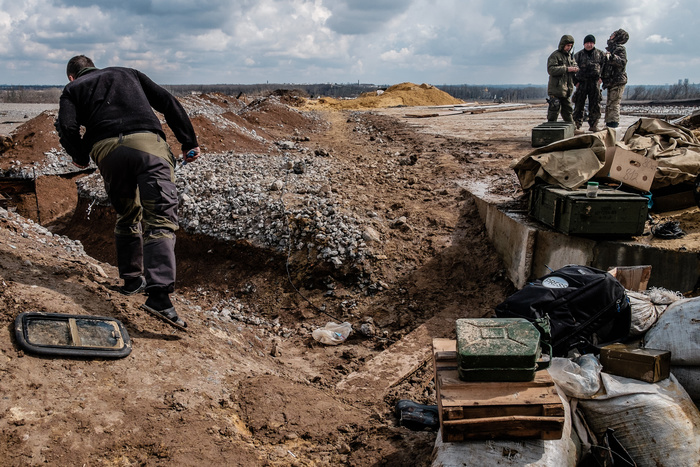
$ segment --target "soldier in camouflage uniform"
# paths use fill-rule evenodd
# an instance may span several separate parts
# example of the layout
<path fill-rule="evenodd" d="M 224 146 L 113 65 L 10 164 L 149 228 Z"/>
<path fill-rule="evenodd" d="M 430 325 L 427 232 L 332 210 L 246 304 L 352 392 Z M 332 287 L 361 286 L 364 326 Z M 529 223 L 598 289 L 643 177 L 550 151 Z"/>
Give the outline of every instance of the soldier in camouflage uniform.
<path fill-rule="evenodd" d="M 571 51 L 574 43 L 574 37 L 570 35 L 565 35 L 561 37 L 558 49 L 553 52 L 549 57 L 547 63 L 547 69 L 549 76 L 548 88 L 547 90 L 549 98 L 547 100 L 549 104 L 547 117 L 549 122 L 556 122 L 560 112 L 563 120 L 569 122 L 573 122 L 573 109 L 570 98 L 574 90 L 574 74 L 579 71 Z"/>
<path fill-rule="evenodd" d="M 592 35 L 587 35 L 584 39 L 584 48 L 577 52 L 574 57 L 579 69 L 574 78 L 574 82 L 576 86 L 576 90 L 572 98 L 574 105 L 573 119 L 576 125 L 576 129 L 580 131 L 583 121 L 586 101 L 588 98 L 588 116 L 589 130 L 593 132 L 599 131 L 598 124 L 601 114 L 600 104 L 602 97 L 601 91 L 599 85 L 601 81 L 601 74 L 606 58 L 604 53 L 600 50 L 595 48 L 595 37 Z"/>
<path fill-rule="evenodd" d="M 603 89 L 607 89 L 607 100 L 605 114 L 605 121 L 607 126 L 611 128 L 619 127 L 620 105 L 627 80 L 626 68 L 627 60 L 626 51 L 624 44 L 629 40 L 629 34 L 622 29 L 620 29 L 612 33 L 607 43 L 606 63 L 603 68 L 602 77 Z"/>

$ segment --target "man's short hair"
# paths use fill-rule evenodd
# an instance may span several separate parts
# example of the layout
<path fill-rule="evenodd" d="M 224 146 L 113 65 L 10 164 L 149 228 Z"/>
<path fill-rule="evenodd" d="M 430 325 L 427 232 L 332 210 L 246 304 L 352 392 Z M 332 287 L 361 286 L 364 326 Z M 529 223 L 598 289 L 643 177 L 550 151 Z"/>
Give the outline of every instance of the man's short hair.
<path fill-rule="evenodd" d="M 67 76 L 77 77 L 78 73 L 84 68 L 91 67 L 95 66 L 92 60 L 84 55 L 75 56 L 69 60 L 66 70 Z"/>

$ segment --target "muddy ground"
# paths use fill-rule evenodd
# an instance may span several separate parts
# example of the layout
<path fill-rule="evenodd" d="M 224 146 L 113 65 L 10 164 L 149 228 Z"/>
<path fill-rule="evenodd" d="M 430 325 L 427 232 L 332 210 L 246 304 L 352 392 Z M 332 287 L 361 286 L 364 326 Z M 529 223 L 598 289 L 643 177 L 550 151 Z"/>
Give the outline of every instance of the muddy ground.
<path fill-rule="evenodd" d="M 492 193 L 511 196 L 515 204 L 524 201 L 517 180 L 508 165 L 530 151 L 530 128 L 544 120 L 546 109 L 540 106 L 489 113 L 419 118 L 414 114 L 431 111 L 429 107 L 358 110 L 305 109 L 287 105 L 283 99 L 240 102 L 230 96 L 201 96 L 187 102 L 204 152 L 276 152 L 274 141 L 292 140 L 312 154 L 335 158 L 349 168 L 334 174 L 332 190 L 350 209 L 373 212 L 380 221 L 405 217 L 404 223 L 377 222 L 380 239 L 368 261 L 352 274 L 340 273 L 308 258 L 260 249 L 244 241 L 226 243 L 178 231 L 177 255 L 179 277 L 174 302 L 189 325 L 188 333 L 177 331 L 138 309 L 145 298 L 120 296 L 111 234 L 115 215 L 109 210 L 77 197 L 74 184 L 80 173 L 41 177 L 36 180 L 36 192 L 13 196 L 10 213 L 0 213 L 0 401 L 0 457 L 3 465 L 354 465 L 429 466 L 436 433 L 402 428 L 393 411 L 398 399 L 436 404 L 431 360 L 416 361 L 411 370 L 364 386 L 355 385 L 353 375 L 361 374 L 406 340 L 428 349 L 432 337 L 454 338 L 454 319 L 487 316 L 513 289 L 487 239 L 466 182 L 479 178 L 489 181 Z M 16 315 L 29 311 L 107 316 L 123 322 L 134 346 L 130 356 L 117 360 L 40 357 L 22 352 L 13 334 Z M 52 126 L 55 112 L 50 109 L 13 130 L 17 145 L 0 157 L 3 170 L 18 160 L 29 165 L 59 146 Z M 310 332 L 330 321 L 349 321 L 355 330 L 345 343 L 329 347 L 313 340 Z M 204 101 L 224 109 L 216 119 L 192 111 Z M 382 169 L 398 160 L 399 172 L 388 177 Z M 221 303 L 235 303 L 238 308 L 223 316 Z M 221 125 L 221 117 L 236 123 L 241 132 Z M 389 359 L 377 374 L 393 370 Z"/>

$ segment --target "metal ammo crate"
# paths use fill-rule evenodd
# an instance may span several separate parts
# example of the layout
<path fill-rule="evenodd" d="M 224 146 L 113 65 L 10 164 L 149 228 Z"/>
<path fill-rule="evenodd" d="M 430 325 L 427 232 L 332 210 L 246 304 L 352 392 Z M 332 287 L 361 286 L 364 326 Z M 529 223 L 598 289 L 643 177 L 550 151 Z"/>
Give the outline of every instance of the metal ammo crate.
<path fill-rule="evenodd" d="M 456 320 L 458 375 L 463 381 L 530 381 L 534 379 L 535 372 L 538 368 L 537 362 L 541 355 L 540 333 L 532 323 L 522 318 L 482 318 L 478 319 L 460 319 Z"/>
<path fill-rule="evenodd" d="M 612 189 L 600 189 L 596 198 L 588 198 L 585 189 L 569 190 L 551 185 L 537 185 L 531 190 L 529 206 L 529 212 L 530 216 L 564 234 L 592 235 L 634 236 L 643 234 L 648 212 L 648 202 L 647 198 L 638 194 Z"/>

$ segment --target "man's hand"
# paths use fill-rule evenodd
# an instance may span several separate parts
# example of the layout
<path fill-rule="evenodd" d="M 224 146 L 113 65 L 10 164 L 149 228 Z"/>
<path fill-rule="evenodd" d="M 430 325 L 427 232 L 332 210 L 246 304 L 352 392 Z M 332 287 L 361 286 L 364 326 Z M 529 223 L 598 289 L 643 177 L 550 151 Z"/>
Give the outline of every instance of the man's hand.
<path fill-rule="evenodd" d="M 200 149 L 198 146 L 187 151 L 183 151 L 182 156 L 183 154 L 183 160 L 185 163 L 189 163 L 194 161 L 199 157 L 200 153 Z"/>
<path fill-rule="evenodd" d="M 574 73 L 579 71 L 579 68 L 576 66 L 572 66 L 574 67 L 568 67 L 567 70 L 569 72 L 574 72 Z"/>

